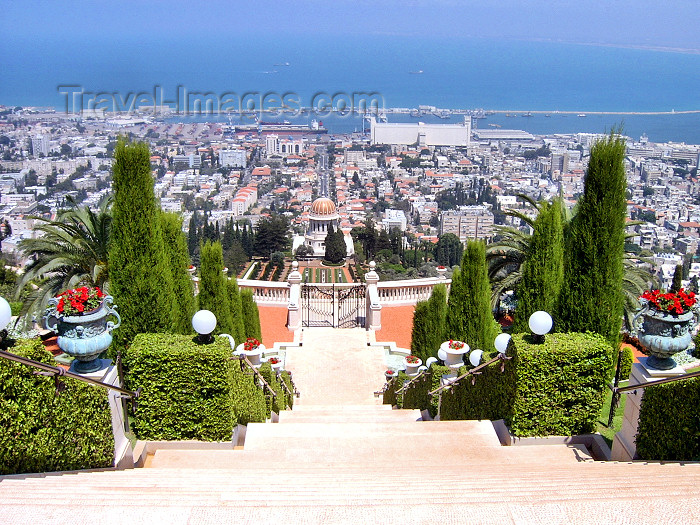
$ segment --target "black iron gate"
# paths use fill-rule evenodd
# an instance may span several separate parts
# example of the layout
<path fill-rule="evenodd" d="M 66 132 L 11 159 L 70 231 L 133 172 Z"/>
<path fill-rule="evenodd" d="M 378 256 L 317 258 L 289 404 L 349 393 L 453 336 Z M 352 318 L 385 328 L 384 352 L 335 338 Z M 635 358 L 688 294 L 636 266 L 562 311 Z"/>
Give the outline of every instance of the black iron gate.
<path fill-rule="evenodd" d="M 366 311 L 365 288 L 364 284 L 338 290 L 338 302 L 337 328 L 344 328 L 365 327 L 365 309 Z"/>
<path fill-rule="evenodd" d="M 365 286 L 361 284 L 350 286 L 336 287 L 334 283 L 329 286 L 318 286 L 311 284 L 302 284 L 301 288 L 302 308 L 302 327 L 326 327 L 345 328 L 364 327 L 366 314 Z"/>

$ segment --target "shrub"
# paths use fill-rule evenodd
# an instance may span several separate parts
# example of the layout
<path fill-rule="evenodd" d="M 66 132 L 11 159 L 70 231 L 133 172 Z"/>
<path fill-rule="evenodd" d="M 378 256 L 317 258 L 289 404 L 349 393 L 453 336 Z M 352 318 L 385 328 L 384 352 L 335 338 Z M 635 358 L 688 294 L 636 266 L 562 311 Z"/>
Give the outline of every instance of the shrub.
<path fill-rule="evenodd" d="M 645 388 L 640 408 L 638 433 L 636 437 L 637 452 L 641 459 L 677 461 L 700 461 L 700 419 L 697 414 L 697 408 L 700 404 L 700 380 L 696 378 Z"/>
<path fill-rule="evenodd" d="M 127 389 L 142 388 L 137 410 L 133 415 L 133 429 L 139 439 L 166 440 L 184 440 L 191 439 L 209 441 L 231 440 L 233 426 L 237 423 L 246 424 L 251 421 L 264 421 L 266 412 L 263 394 L 255 385 L 252 378 L 241 371 L 238 363 L 230 359 L 231 351 L 228 341 L 223 338 L 216 338 L 212 344 L 199 346 L 191 336 L 168 334 L 139 334 L 128 351 L 124 361 Z"/>
<path fill-rule="evenodd" d="M 21 364 L 0 359 L 0 475 L 36 472 L 44 472 L 109 467 L 113 465 L 114 445 L 107 391 L 71 378 L 61 378 L 67 389 L 56 396 L 54 380 L 50 377 L 34 375 L 34 369 Z M 55 365 L 53 358 L 44 348 L 39 339 L 18 341 L 9 351 L 22 356 L 49 364 Z"/>
<path fill-rule="evenodd" d="M 620 374 L 619 376 L 620 380 L 627 380 L 631 373 L 632 365 L 634 361 L 634 355 L 632 349 L 628 347 L 624 347 L 620 354 Z"/>
<path fill-rule="evenodd" d="M 503 374 L 497 364 L 483 369 L 473 384 L 468 377 L 443 392 L 441 397 L 436 395 L 429 399 L 426 393 L 441 386 L 441 376 L 449 371 L 447 367 L 432 365 L 430 369 L 430 386 L 417 381 L 404 395 L 403 404 L 406 408 L 429 408 L 432 415 L 436 416 L 439 403 L 441 419 L 505 419 L 514 434 L 519 436 L 570 435 L 592 431 L 602 406 L 612 359 L 611 347 L 604 338 L 596 334 L 550 334 L 543 345 L 533 345 L 528 334 L 515 334 L 507 353 L 514 358 L 506 363 Z M 459 374 L 466 373 L 467 367 L 461 367 Z M 487 360 L 495 356 L 495 352 L 483 358 Z"/>
<path fill-rule="evenodd" d="M 604 400 L 606 384 L 612 368 L 612 347 L 603 337 L 590 333 L 575 333 L 561 334 L 555 333 L 547 336 L 544 344 L 532 344 L 530 334 L 515 334 L 513 338 L 515 376 L 516 380 L 515 397 L 510 421 L 506 418 L 513 432 L 519 436 L 558 435 L 570 435 L 592 432 Z"/>

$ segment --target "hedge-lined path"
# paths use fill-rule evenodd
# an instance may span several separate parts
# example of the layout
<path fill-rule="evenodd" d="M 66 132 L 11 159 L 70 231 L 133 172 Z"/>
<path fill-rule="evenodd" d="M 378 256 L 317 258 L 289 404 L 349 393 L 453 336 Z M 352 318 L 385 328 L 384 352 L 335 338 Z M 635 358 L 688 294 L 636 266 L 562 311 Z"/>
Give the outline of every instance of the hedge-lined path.
<path fill-rule="evenodd" d="M 317 405 L 374 405 L 381 404 L 381 400 L 374 397 L 373 392 L 381 388 L 384 382 L 384 366 L 383 348 L 367 347 L 368 333 L 363 329 L 304 328 L 302 335 L 302 347 L 287 348 L 285 368 L 292 371 L 295 383 L 302 395 L 297 403 Z"/>

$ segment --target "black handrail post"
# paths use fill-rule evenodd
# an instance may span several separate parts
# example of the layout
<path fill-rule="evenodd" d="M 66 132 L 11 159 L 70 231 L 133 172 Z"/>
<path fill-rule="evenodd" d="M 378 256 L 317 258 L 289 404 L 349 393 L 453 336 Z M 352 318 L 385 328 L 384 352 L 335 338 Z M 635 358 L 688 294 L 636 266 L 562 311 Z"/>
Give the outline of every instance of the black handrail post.
<path fill-rule="evenodd" d="M 619 403 L 620 394 L 617 390 L 619 383 L 620 376 L 621 370 L 621 361 L 623 353 L 621 347 L 618 352 L 616 368 L 613 386 L 612 391 L 610 408 L 607 425 L 607 429 L 612 426 L 615 413 Z"/>

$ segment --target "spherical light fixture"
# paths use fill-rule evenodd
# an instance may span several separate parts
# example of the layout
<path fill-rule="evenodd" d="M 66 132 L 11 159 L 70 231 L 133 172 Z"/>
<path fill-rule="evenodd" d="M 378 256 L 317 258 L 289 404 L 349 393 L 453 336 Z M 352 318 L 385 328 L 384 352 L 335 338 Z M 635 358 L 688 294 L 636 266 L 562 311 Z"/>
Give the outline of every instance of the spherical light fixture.
<path fill-rule="evenodd" d="M 12 317 L 11 308 L 8 302 L 4 298 L 0 297 L 0 330 L 5 329 L 9 323 Z"/>
<path fill-rule="evenodd" d="M 198 340 L 202 344 L 207 344 L 213 341 L 211 334 L 214 330 L 216 328 L 217 322 L 216 316 L 209 310 L 200 310 L 193 315 L 192 322 L 193 329 L 199 334 Z"/>
<path fill-rule="evenodd" d="M 535 341 L 540 344 L 544 342 L 544 337 L 552 328 L 553 322 L 551 317 L 546 311 L 536 311 L 529 317 L 529 325 L 530 329 L 535 335 Z"/>
<path fill-rule="evenodd" d="M 495 338 L 494 345 L 498 352 L 505 355 L 511 338 L 510 334 L 502 333 Z"/>
<path fill-rule="evenodd" d="M 476 367 L 477 366 L 481 363 L 481 360 L 483 355 L 483 351 L 479 349 L 476 349 L 471 352 L 469 356 L 469 360 L 472 365 Z"/>
<path fill-rule="evenodd" d="M 441 349 L 439 350 L 438 351 L 438 358 L 442 361 L 444 362 L 447 358 L 447 355 L 445 351 Z"/>

